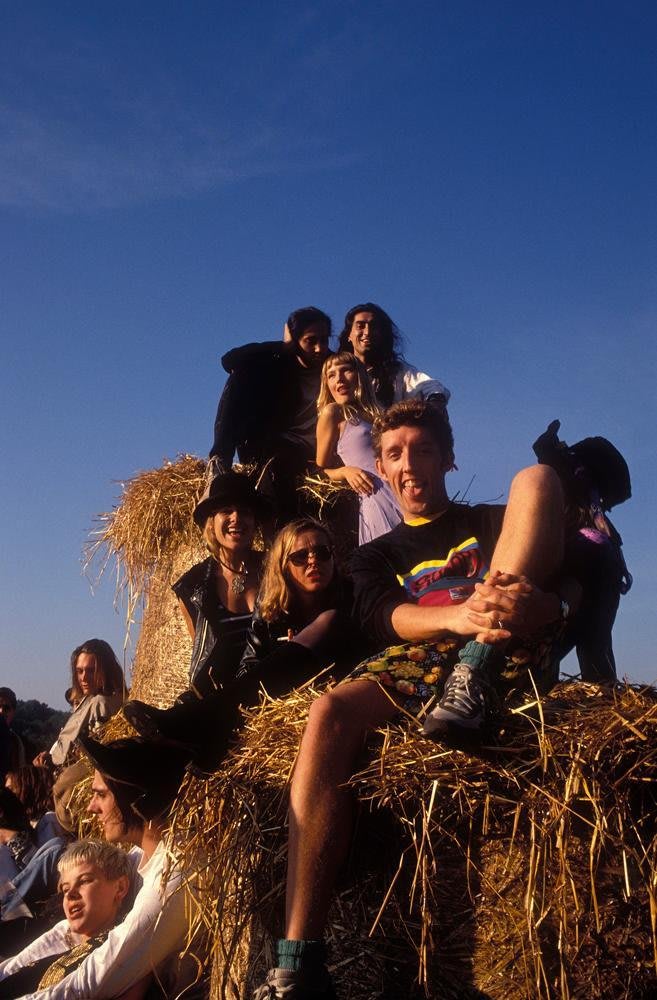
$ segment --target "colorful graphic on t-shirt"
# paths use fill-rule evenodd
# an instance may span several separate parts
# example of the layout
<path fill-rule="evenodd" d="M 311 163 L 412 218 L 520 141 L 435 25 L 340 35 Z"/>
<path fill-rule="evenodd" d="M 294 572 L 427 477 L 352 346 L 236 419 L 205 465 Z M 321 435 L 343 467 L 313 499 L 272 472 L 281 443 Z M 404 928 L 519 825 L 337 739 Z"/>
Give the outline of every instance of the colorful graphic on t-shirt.
<path fill-rule="evenodd" d="M 489 570 L 479 542 L 474 536 L 448 551 L 446 558 L 424 561 L 411 569 L 409 573 L 397 577 L 414 603 L 427 606 L 441 606 L 465 601 L 473 591 L 475 583 L 483 581 L 488 574 Z"/>

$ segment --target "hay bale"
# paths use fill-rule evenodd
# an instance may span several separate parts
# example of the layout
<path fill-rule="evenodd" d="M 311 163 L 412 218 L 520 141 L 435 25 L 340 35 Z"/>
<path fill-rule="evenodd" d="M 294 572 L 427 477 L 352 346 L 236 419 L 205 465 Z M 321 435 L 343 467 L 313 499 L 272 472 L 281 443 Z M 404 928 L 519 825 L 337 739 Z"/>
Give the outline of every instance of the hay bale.
<path fill-rule="evenodd" d="M 141 610 L 141 626 L 132 673 L 131 695 L 161 707 L 169 706 L 181 691 L 188 687 L 188 670 L 191 653 L 191 640 L 170 585 L 195 563 L 208 556 L 193 518 L 193 511 L 204 486 L 205 462 L 193 456 L 183 455 L 173 462 L 166 461 L 162 467 L 144 472 L 121 484 L 122 496 L 117 506 L 110 512 L 99 515 L 86 552 L 86 565 L 99 578 L 111 562 L 115 565 L 117 599 L 125 604 L 127 633 L 138 618 Z"/>
<path fill-rule="evenodd" d="M 329 917 L 328 937 L 340 996 L 347 998 L 487 996 L 496 1000 L 591 997 L 627 1000 L 655 995 L 656 838 L 657 691 L 626 686 L 614 690 L 567 682 L 558 686 L 543 702 L 520 705 L 511 713 L 499 746 L 474 756 L 422 740 L 404 721 L 376 734 L 352 783 L 362 808 L 351 861 Z M 272 938 L 281 930 L 285 864 L 287 787 L 307 711 L 318 691 L 310 685 L 285 701 L 266 702 L 248 714 L 245 732 L 220 773 L 205 781 L 188 777 L 176 809 L 171 836 L 190 866 L 200 866 L 197 911 L 214 939 L 213 998 L 245 997 L 272 959 Z"/>
<path fill-rule="evenodd" d="M 344 999 L 489 996 L 493 1000 L 569 1000 L 586 997 L 632 1000 L 656 996 L 657 914 L 655 769 L 657 758 L 657 691 L 628 687 L 606 690 L 573 683 L 558 686 L 543 702 L 516 706 L 496 747 L 476 757 L 426 742 L 403 722 L 374 735 L 352 784 L 361 806 L 352 856 L 332 909 L 327 933 L 335 972 Z M 287 787 L 309 706 L 320 691 L 311 684 L 282 701 L 267 701 L 247 714 L 245 731 L 219 774 L 205 781 L 187 775 L 172 820 L 168 847 L 200 875 L 189 887 L 196 930 L 207 931 L 213 942 L 213 998 L 244 998 L 272 961 L 272 940 L 282 926 L 286 845 Z M 164 706 L 186 686 L 191 643 L 170 590 L 171 583 L 204 554 L 191 514 L 203 485 L 204 462 L 189 455 L 126 482 L 120 506 L 100 518 L 100 527 L 88 549 L 88 562 L 117 560 L 117 591 L 125 597 L 128 627 L 144 607 L 133 675 L 133 696 Z M 345 493 L 325 497 L 327 511 L 355 499 Z M 125 734 L 111 728 L 104 738 Z"/>
<path fill-rule="evenodd" d="M 154 575 L 149 582 L 132 671 L 131 697 L 145 701 L 158 707 L 169 707 L 180 693 L 189 687 L 189 666 L 192 649 L 192 642 L 171 586 L 173 582 L 204 555 L 200 548 L 194 550 L 184 549 L 166 573 Z"/>

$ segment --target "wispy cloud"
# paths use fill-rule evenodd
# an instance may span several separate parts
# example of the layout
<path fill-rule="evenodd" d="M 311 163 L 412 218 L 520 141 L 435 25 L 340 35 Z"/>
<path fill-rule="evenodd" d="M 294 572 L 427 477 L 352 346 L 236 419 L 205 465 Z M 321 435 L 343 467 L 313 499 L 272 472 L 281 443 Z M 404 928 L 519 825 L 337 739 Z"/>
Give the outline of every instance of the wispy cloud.
<path fill-rule="evenodd" d="M 229 63 L 209 63 L 207 52 L 197 74 L 170 67 L 154 54 L 145 66 L 139 66 L 134 55 L 115 47 L 107 53 L 95 38 L 78 39 L 65 49 L 60 39 L 34 37 L 21 51 L 5 46 L 4 66 L 0 72 L 0 206 L 25 211 L 90 212 L 175 197 L 189 197 L 253 177 L 331 169 L 359 158 L 360 152 L 346 152 L 335 127 L 336 102 L 344 104 L 348 70 L 332 53 L 340 53 L 346 41 L 344 24 L 333 35 L 333 47 L 322 28 L 320 15 L 311 4 L 291 32 L 289 22 L 275 25 L 281 36 L 266 58 L 257 59 L 246 40 L 228 48 Z M 286 47 L 297 50 L 287 60 L 274 57 Z"/>
<path fill-rule="evenodd" d="M 320 138 L 299 140 L 286 134 L 286 128 L 255 121 L 245 122 L 242 134 L 191 118 L 161 125 L 153 118 L 130 115 L 111 136 L 85 135 L 75 123 L 45 118 L 37 113 L 0 106 L 0 203 L 6 207 L 66 211 L 94 211 L 139 202 L 194 195 L 234 181 L 275 173 L 323 168 L 343 162 L 345 157 L 333 155 Z"/>

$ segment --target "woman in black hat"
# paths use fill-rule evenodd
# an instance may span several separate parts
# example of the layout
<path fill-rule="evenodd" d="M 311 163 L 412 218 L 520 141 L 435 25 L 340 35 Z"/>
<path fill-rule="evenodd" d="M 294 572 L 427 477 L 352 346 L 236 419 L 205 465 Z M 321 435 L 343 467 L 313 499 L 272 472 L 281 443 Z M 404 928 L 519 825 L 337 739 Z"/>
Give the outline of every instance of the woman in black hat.
<path fill-rule="evenodd" d="M 267 508 L 247 476 L 232 471 L 217 476 L 210 481 L 194 512 L 194 520 L 201 530 L 210 555 L 207 559 L 191 568 L 172 586 L 193 640 L 190 670 L 190 684 L 195 694 L 200 697 L 218 688 L 234 677 L 243 651 L 259 585 L 262 556 L 253 546 L 258 521 L 266 516 Z"/>

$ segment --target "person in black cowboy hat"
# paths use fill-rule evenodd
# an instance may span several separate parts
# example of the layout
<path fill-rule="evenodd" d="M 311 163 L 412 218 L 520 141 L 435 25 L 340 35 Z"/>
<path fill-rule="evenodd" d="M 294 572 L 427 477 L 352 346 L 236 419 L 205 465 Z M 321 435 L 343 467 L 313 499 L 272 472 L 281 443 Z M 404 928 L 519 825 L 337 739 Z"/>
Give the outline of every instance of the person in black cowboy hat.
<path fill-rule="evenodd" d="M 111 843 L 133 843 L 141 855 L 137 871 L 141 879 L 141 887 L 125 920 L 110 931 L 106 940 L 73 971 L 54 986 L 39 992 L 39 1000 L 60 1000 L 72 996 L 115 998 L 136 987 L 140 996 L 177 996 L 192 978 L 178 960 L 179 952 L 183 949 L 188 929 L 184 892 L 181 887 L 182 874 L 165 851 L 162 834 L 184 773 L 188 757 L 174 748 L 158 746 L 139 738 L 117 740 L 104 745 L 85 735 L 80 740 L 83 750 L 95 768 L 88 811 L 97 817 L 107 841 Z"/>
<path fill-rule="evenodd" d="M 190 669 L 190 687 L 201 698 L 234 677 L 243 651 L 259 585 L 262 555 L 252 548 L 258 524 L 267 518 L 270 509 L 247 475 L 231 471 L 211 478 L 194 512 L 194 520 L 201 530 L 210 555 L 206 560 L 195 565 L 172 585 L 193 641 Z"/>

